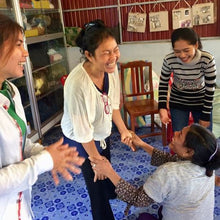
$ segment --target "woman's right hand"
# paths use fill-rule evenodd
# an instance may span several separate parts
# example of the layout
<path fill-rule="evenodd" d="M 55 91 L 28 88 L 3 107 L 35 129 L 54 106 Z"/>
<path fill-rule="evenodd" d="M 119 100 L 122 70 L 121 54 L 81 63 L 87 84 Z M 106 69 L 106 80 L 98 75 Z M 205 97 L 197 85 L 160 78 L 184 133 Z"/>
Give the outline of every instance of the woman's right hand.
<path fill-rule="evenodd" d="M 108 177 L 108 172 L 112 170 L 113 170 L 113 169 L 110 162 L 104 157 L 97 159 L 99 158 L 89 157 L 90 162 L 91 160 L 91 165 L 94 172 L 97 174 L 101 175 L 105 177 Z M 97 179 L 94 179 L 94 181 L 95 183 Z"/>
<path fill-rule="evenodd" d="M 61 138 L 61 139 L 53 144 L 49 145 L 46 149 L 50 154 L 53 160 L 54 166 L 52 172 L 51 170 L 53 178 L 56 185 L 59 183 L 59 179 L 57 173 L 61 174 L 65 180 L 72 180 L 72 176 L 70 172 L 70 171 L 76 174 L 78 174 L 82 171 L 76 166 L 81 166 L 83 163 L 85 159 L 81 157 L 78 156 L 78 153 L 74 147 L 69 148 L 68 144 L 63 145 L 63 138 Z"/>
<path fill-rule="evenodd" d="M 89 159 L 91 162 L 92 168 L 95 173 L 97 172 L 104 175 L 110 179 L 112 183 L 116 186 L 119 182 L 121 178 L 116 172 L 113 168 L 110 162 L 104 157 L 102 159 L 98 159 L 93 157 L 89 157 Z"/>
<path fill-rule="evenodd" d="M 135 147 L 142 147 L 144 145 L 144 141 L 137 135 L 132 131 L 130 129 L 130 132 L 132 136 L 132 142 Z"/>
<path fill-rule="evenodd" d="M 126 129 L 122 132 L 121 133 L 121 142 L 129 146 L 130 147 L 132 151 L 136 151 L 136 148 L 132 142 L 132 136 L 131 131 L 130 131 L 127 129 Z"/>
<path fill-rule="evenodd" d="M 98 180 L 105 180 L 106 178 L 106 177 L 105 173 L 101 172 L 101 173 L 96 170 L 96 169 L 93 169 L 94 173 L 94 182 L 96 182 Z M 102 161 L 107 160 L 104 156 L 101 156 L 95 159 L 99 160 L 97 161 Z M 94 163 L 91 163 L 92 168 L 94 168 Z"/>
<path fill-rule="evenodd" d="M 86 143 L 82 143 L 83 146 L 85 150 L 89 156 L 90 157 L 94 157 L 101 160 L 103 157 L 98 151 L 96 147 L 95 142 L 96 141 L 92 140 L 91 141 Z M 94 183 L 97 180 L 103 180 L 107 178 L 103 175 L 98 173 L 99 172 L 94 171 Z"/>
<path fill-rule="evenodd" d="M 159 112 L 160 118 L 162 123 L 165 124 L 169 124 L 171 121 L 170 117 L 169 117 L 167 109 L 160 109 Z"/>

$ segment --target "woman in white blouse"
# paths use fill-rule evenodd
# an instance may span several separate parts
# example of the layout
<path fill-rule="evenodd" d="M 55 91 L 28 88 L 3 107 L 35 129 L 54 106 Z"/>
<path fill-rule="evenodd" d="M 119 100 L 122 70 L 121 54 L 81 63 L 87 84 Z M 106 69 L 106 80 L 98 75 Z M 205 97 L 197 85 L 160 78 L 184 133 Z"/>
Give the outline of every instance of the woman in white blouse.
<path fill-rule="evenodd" d="M 0 122 L 0 208 L 0 220 L 13 220 L 17 219 L 28 220 L 32 219 L 33 215 L 31 208 L 31 186 L 37 181 L 38 175 L 51 170 L 56 184 L 60 183 L 57 174 L 60 173 L 66 180 L 73 180 L 70 171 L 77 173 L 81 172 L 73 164 L 80 165 L 85 159 L 78 157 L 78 154 L 74 148 L 68 148 L 68 145 L 62 145 L 63 140 L 61 139 L 57 142 L 45 148 L 38 143 L 33 143 L 27 137 L 27 125 L 24 111 L 21 100 L 20 94 L 16 86 L 6 79 L 22 77 L 25 63 L 28 52 L 24 49 L 23 40 L 23 30 L 21 26 L 6 16 L 0 14 Z"/>
<path fill-rule="evenodd" d="M 64 143 L 68 143 L 71 146 L 76 146 L 80 155 L 87 158 L 81 168 L 87 187 L 91 202 L 92 214 L 94 220 L 113 220 L 114 217 L 108 200 L 117 197 L 114 192 L 115 186 L 104 176 L 93 172 L 87 156 L 94 157 L 101 159 L 105 157 L 110 160 L 110 148 L 109 137 L 111 133 L 112 125 L 113 120 L 121 135 L 122 143 L 131 144 L 131 135 L 127 129 L 121 117 L 119 108 L 120 100 L 120 89 L 119 76 L 117 68 L 117 62 L 120 56 L 120 51 L 113 32 L 105 26 L 103 22 L 99 20 L 95 20 L 85 25 L 76 40 L 76 44 L 79 48 L 85 59 L 73 69 L 66 79 L 64 87 L 64 114 L 61 123 L 62 130 L 64 135 Z M 97 180 L 95 183 L 93 179 Z"/>

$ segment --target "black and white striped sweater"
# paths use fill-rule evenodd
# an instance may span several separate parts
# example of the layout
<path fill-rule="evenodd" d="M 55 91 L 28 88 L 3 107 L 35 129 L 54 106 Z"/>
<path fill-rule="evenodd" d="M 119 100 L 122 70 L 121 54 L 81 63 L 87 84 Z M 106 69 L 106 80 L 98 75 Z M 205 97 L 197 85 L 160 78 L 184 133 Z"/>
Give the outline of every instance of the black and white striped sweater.
<path fill-rule="evenodd" d="M 195 58 L 189 63 L 184 63 L 172 53 L 168 54 L 164 59 L 160 78 L 159 89 L 159 109 L 166 108 L 167 99 L 168 91 L 168 85 L 170 78 L 171 73 L 173 73 L 174 78 L 171 90 L 169 104 L 169 108 L 175 108 L 192 111 L 195 110 L 202 111 L 200 120 L 209 121 L 212 108 L 216 79 L 216 67 L 214 57 L 210 53 L 203 51 L 197 50 Z"/>

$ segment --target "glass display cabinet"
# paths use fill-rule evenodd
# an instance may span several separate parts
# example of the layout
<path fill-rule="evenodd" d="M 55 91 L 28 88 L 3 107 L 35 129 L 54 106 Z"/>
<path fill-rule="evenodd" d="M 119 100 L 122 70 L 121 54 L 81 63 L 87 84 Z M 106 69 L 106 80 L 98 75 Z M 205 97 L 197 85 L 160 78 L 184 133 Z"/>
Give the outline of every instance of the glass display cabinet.
<path fill-rule="evenodd" d="M 21 94 L 22 100 L 27 120 L 30 129 L 29 136 L 33 141 L 41 139 L 44 133 L 48 131 L 53 126 L 59 122 L 62 116 L 63 104 L 63 87 L 61 83 L 61 78 L 69 72 L 68 67 L 63 25 L 61 5 L 59 0 L 10 0 L 12 1 L 5 0 L 5 5 L 1 5 L 2 0 L 0 0 L 1 13 L 5 13 L 12 17 L 24 27 L 25 42 L 25 46 L 29 53 L 25 67 L 24 76 L 18 79 L 11 80 L 16 84 Z"/>

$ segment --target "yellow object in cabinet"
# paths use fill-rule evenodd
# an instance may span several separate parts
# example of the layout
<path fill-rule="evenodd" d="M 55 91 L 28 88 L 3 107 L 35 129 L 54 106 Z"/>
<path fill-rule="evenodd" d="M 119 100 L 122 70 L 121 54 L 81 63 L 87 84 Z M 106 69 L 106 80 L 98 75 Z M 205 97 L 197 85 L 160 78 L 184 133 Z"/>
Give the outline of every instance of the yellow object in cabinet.
<path fill-rule="evenodd" d="M 7 5 L 6 0 L 0 0 L 0 8 L 4 8 L 8 6 Z"/>
<path fill-rule="evenodd" d="M 36 1 L 38 0 L 32 0 L 33 8 L 50 8 L 50 4 L 49 0 L 42 0 Z"/>

